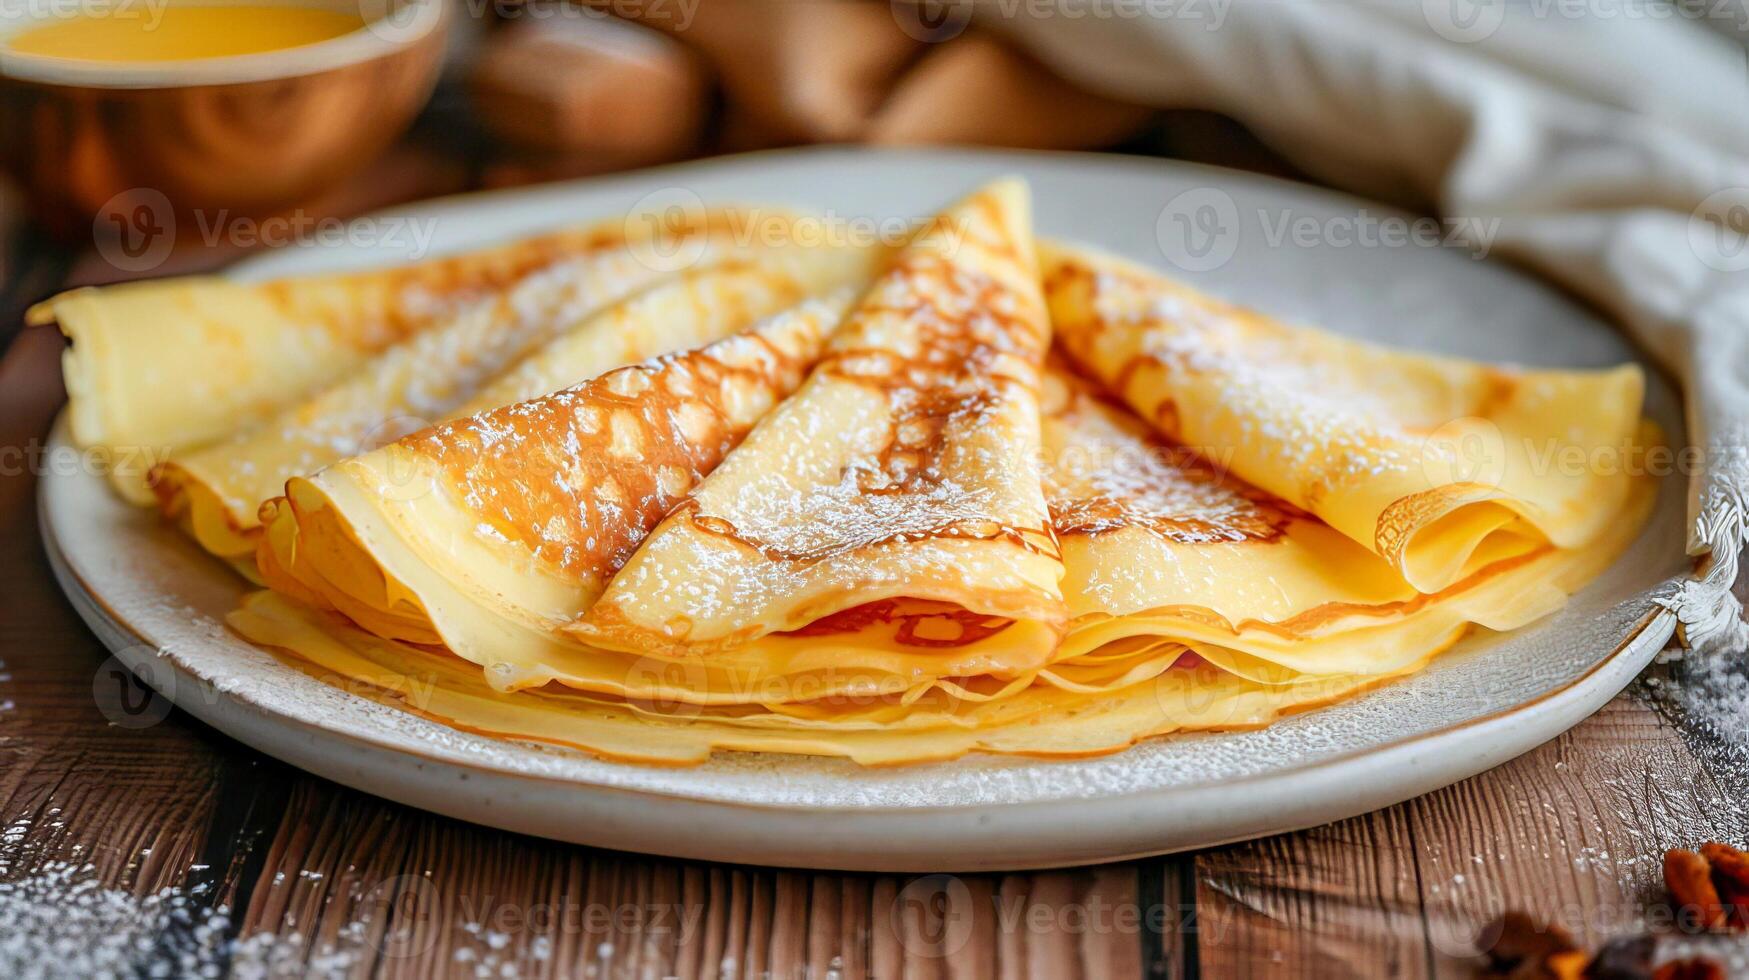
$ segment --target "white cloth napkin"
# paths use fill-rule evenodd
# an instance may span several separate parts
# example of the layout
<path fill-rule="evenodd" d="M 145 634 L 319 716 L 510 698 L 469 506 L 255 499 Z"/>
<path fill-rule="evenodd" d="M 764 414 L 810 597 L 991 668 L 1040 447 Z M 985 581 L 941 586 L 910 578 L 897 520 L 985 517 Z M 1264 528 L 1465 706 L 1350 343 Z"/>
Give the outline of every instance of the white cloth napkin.
<path fill-rule="evenodd" d="M 1428 206 L 1463 228 L 1492 228 L 1492 249 L 1580 295 L 1613 317 L 1683 383 L 1691 442 L 1705 452 L 1691 482 L 1689 551 L 1697 557 L 1696 576 L 1659 600 L 1678 615 L 1683 639 L 1695 649 L 1742 648 L 1749 636 L 1731 587 L 1749 528 L 1749 69 L 1744 45 L 1749 2 L 1694 0 L 1692 9 L 1640 0 L 960 0 L 957 13 L 1028 48 L 1065 78 L 1098 94 L 1165 107 L 1211 109 L 1238 119 L 1304 171 L 1367 196 Z"/>

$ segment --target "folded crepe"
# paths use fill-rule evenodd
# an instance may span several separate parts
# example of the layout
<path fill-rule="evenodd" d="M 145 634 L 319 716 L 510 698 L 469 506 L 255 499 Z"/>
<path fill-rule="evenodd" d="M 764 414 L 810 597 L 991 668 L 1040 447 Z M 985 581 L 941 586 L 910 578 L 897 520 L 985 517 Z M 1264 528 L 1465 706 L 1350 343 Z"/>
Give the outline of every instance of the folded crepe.
<path fill-rule="evenodd" d="M 233 560 L 253 554 L 259 534 L 258 512 L 263 502 L 282 493 L 286 481 L 436 422 L 537 396 L 653 355 L 717 340 L 805 297 L 869 279 L 883 257 L 880 249 L 795 244 L 786 235 L 779 245 L 744 250 L 746 254 L 646 286 L 643 261 L 624 249 L 604 257 L 586 272 L 530 277 L 503 294 L 378 355 L 341 380 L 218 443 L 173 457 L 151 475 L 163 513 L 182 524 L 208 551 Z"/>
<path fill-rule="evenodd" d="M 1637 365 L 1594 371 L 1538 371 L 1392 350 L 1307 327 L 1295 326 L 1205 296 L 1141 266 L 1086 250 L 1047 246 L 1043 264 L 1046 291 L 1058 339 L 1079 363 L 1170 439 L 1202 452 L 1251 484 L 1303 509 L 1381 557 L 1421 593 L 1437 593 L 1503 557 L 1529 554 L 1546 547 L 1579 548 L 1604 532 L 1628 500 L 1644 382 Z"/>
<path fill-rule="evenodd" d="M 1035 262 L 1026 187 L 1009 179 L 990 185 L 941 213 L 897 257 L 848 316 L 803 387 L 780 406 L 656 529 L 569 633 L 582 643 L 633 654 L 760 663 L 795 660 L 844 669 L 880 662 L 937 675 L 1023 670 L 1046 660 L 1057 645 L 1063 618 L 1061 570 L 1040 484 L 1037 387 L 1049 336 Z"/>
<path fill-rule="evenodd" d="M 798 386 L 855 293 L 844 288 L 829 298 L 809 300 L 730 338 L 619 369 L 561 391 L 432 427 L 289 483 L 285 497 L 264 507 L 267 526 L 258 561 L 268 584 L 314 605 L 338 609 L 379 636 L 441 646 L 480 666 L 494 685 L 508 689 L 560 680 L 582 686 L 622 691 L 627 661 L 562 639 L 553 632 L 585 610 L 651 529 L 731 450 L 772 406 Z"/>
<path fill-rule="evenodd" d="M 661 225 L 622 219 L 574 228 L 394 268 L 247 283 L 214 277 L 175 278 L 64 292 L 29 309 L 26 319 L 31 325 L 57 324 L 71 342 L 63 363 L 71 434 L 80 445 L 109 451 L 114 485 L 133 503 L 151 503 L 145 474 L 171 452 L 204 443 L 260 420 L 325 381 L 344 374 L 397 342 L 459 317 L 530 277 L 543 275 L 557 285 L 572 277 L 597 282 L 618 279 L 622 293 L 675 271 L 655 258 L 665 255 L 701 256 L 733 247 L 757 220 L 751 211 L 715 210 L 683 214 Z"/>
<path fill-rule="evenodd" d="M 786 371 L 753 373 L 755 397 L 735 428 L 650 423 L 698 358 L 714 362 L 746 336 L 620 372 L 566 393 L 450 424 L 291 483 L 289 498 L 272 508 L 260 560 L 275 591 L 249 596 L 229 621 L 250 640 L 292 652 L 299 667 L 464 730 L 572 746 L 610 758 L 687 765 L 721 749 L 838 755 L 869 766 L 944 759 L 975 751 L 1059 757 L 1099 755 L 1166 732 L 1252 728 L 1416 671 L 1474 627 L 1513 628 L 1546 614 L 1617 555 L 1650 512 L 1653 481 L 1604 464 L 1657 437 L 1640 422 L 1637 372 L 1522 371 L 1385 350 L 1230 308 L 1133 264 L 1047 244 L 1040 295 L 1022 187 L 1003 181 L 944 212 L 883 273 L 822 345 L 816 320 L 806 320 L 820 359 L 800 385 L 804 348 Z M 1545 464 L 1577 453 L 1599 464 L 1579 473 Z M 761 325 L 759 331 L 795 329 L 804 307 Z M 1064 352 L 1047 359 L 1046 301 Z M 605 404 L 643 420 L 616 430 Z"/>
<path fill-rule="evenodd" d="M 1358 693 L 1417 670 L 1465 630 L 1464 614 L 1542 608 L 1545 591 L 1574 584 L 1606 562 L 1639 524 L 1650 498 L 1648 481 L 1640 481 L 1615 530 L 1577 554 L 1550 549 L 1530 559 L 1506 559 L 1488 575 L 1438 596 L 1419 596 L 1383 560 L 1306 513 L 1216 471 L 1206 460 L 1161 440 L 1147 425 L 1059 364 L 1052 364 L 1041 387 L 1043 483 L 1063 557 L 1070 632 L 1053 663 L 1015 675 L 959 676 L 901 690 L 827 690 L 810 700 L 793 696 L 809 687 L 795 674 L 764 686 L 736 674 L 720 652 L 652 668 L 647 659 L 620 661 L 622 684 L 557 685 L 506 692 L 472 665 L 437 650 L 397 642 L 269 592 L 249 597 L 229 619 L 254 642 L 294 651 L 304 670 L 464 730 L 566 745 L 611 758 L 659 764 L 697 764 L 719 749 L 844 756 L 866 766 L 949 759 L 974 751 L 1047 757 L 1082 757 L 1120 750 L 1144 738 L 1172 732 L 1245 729 Z M 1244 652 L 1270 640 L 1284 641 L 1282 651 Z M 1515 594 L 1521 588 L 1539 594 L 1528 604 Z M 767 697 L 725 697 L 752 688 Z"/>
<path fill-rule="evenodd" d="M 1436 593 L 1421 594 L 1385 559 L 1296 506 L 1223 473 L 1208 457 L 1164 440 L 1146 423 L 1058 362 L 1048 374 L 1044 392 L 1045 487 L 1066 570 L 1063 589 L 1072 625 L 1046 681 L 1062 667 L 1098 659 L 1103 665 L 1101 684 L 1134 679 L 1185 649 L 1227 670 L 1266 684 L 1297 675 L 1392 675 L 1427 660 L 1477 625 L 1497 630 L 1514 629 L 1558 609 L 1570 593 L 1609 563 L 1637 533 L 1652 502 L 1653 483 L 1641 478 L 1601 531 L 1580 547 L 1520 549 L 1515 542 L 1489 542 L 1477 549 L 1474 571 Z"/>

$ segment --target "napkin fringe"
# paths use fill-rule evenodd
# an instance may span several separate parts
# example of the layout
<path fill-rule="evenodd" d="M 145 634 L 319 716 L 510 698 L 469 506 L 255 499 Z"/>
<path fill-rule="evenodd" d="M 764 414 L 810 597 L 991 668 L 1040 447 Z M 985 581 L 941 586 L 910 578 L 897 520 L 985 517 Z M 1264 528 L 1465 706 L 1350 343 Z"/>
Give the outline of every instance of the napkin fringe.
<path fill-rule="evenodd" d="M 1749 624 L 1743 620 L 1743 605 L 1733 592 L 1739 568 L 1739 555 L 1749 543 L 1749 500 L 1745 499 L 1744 487 L 1749 485 L 1749 473 L 1712 473 L 1691 533 L 1691 551 L 1708 553 L 1695 576 L 1681 583 L 1672 594 L 1658 598 L 1657 603 L 1675 614 L 1678 620 L 1678 637 L 1686 647 L 1700 654 L 1740 652 L 1749 647 Z"/>

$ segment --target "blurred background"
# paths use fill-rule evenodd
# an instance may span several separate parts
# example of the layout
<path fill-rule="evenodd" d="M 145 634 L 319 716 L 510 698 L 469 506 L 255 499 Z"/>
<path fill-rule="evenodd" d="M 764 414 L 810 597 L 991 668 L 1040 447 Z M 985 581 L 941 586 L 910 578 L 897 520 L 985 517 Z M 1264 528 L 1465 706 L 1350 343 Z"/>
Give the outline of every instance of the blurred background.
<path fill-rule="evenodd" d="M 1734 164 L 1749 156 L 1749 0 L 568 0 L 18 0 L 0 9 L 0 242 L 0 342 L 18 328 L 18 309 L 56 287 L 211 270 L 259 247 L 311 244 L 328 222 L 423 197 L 597 175 L 711 155 L 817 143 L 950 144 L 1121 152 L 1208 162 L 1320 182 L 1428 213 L 1463 205 L 1444 181 L 1489 131 L 1483 124 L 1520 89 L 1538 94 L 1522 118 L 1575 119 L 1562 99 L 1615 114 L 1589 124 L 1586 139 L 1630 119 L 1650 121 L 1634 145 L 1663 145 L 1660 117 L 1732 150 Z M 1590 156 L 1613 183 L 1660 170 L 1660 160 L 1627 161 L 1602 141 Z M 1520 142 L 1553 153 L 1547 134 L 1528 133 L 1484 146 L 1509 169 Z M 1561 193 L 1587 206 L 1588 175 L 1568 172 Z"/>
<path fill-rule="evenodd" d="M 597 4 L 544 0 L 466 0 L 335 7 L 364 19 L 371 42 L 396 55 L 350 90 L 312 82 L 353 69 L 301 64 L 291 57 L 335 42 L 308 43 L 308 26 L 273 21 L 274 0 L 230 5 L 255 21 L 258 37 L 239 39 L 237 25 L 180 23 L 181 0 L 87 0 L 90 7 L 8 7 L 0 56 L 0 123 L 8 133 L 0 152 L 8 177 L 0 198 L 6 245 L 0 261 L 4 306 L 0 340 L 18 326 L 17 310 L 55 286 L 211 270 L 257 248 L 298 243 L 325 221 L 425 197 L 595 175 L 713 155 L 815 143 L 964 144 L 1053 149 L 1108 149 L 1211 161 L 1279 173 L 1294 172 L 1237 124 L 1213 112 L 1160 110 L 1086 92 L 1063 80 L 1017 46 L 970 22 L 970 5 L 879 0 L 618 0 Z M 244 51 L 256 60 L 278 59 L 260 78 L 216 77 L 177 55 Z M 257 219 L 256 234 L 214 233 L 219 217 Z M 85 20 L 120 28 L 83 37 L 67 29 Z M 174 243 L 116 241 L 145 238 L 173 223 Z M 150 245 L 151 261 L 130 261 L 125 252 Z M 277 238 L 258 219 L 287 218 Z M 44 25 L 74 36 L 31 38 Z"/>

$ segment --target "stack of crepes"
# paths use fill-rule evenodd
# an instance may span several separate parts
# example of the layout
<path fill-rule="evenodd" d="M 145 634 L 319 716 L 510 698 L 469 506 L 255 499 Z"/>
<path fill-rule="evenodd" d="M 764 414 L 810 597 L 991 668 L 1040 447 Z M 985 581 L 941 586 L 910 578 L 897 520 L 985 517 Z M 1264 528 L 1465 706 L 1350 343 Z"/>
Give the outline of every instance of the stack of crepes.
<path fill-rule="evenodd" d="M 577 747 L 609 758 L 695 764 L 717 749 L 839 755 L 870 765 L 950 758 L 973 751 L 1068 757 L 1108 752 L 1164 732 L 1254 727 L 1419 669 L 1474 627 L 1506 631 L 1547 614 L 1624 549 L 1650 509 L 1653 485 L 1620 462 L 1657 435 L 1640 419 L 1641 371 L 1531 371 L 1387 350 L 1224 304 L 1133 263 L 1033 238 L 1027 187 L 1011 179 L 985 187 L 926 222 L 902 248 L 778 244 L 797 219 L 782 214 L 756 247 L 724 231 L 749 211 L 730 209 L 639 237 L 598 228 L 399 271 L 262 285 L 170 284 L 75 295 L 47 306 L 75 341 L 68 363 L 76 435 L 89 443 L 169 447 L 147 481 L 164 513 L 270 586 L 243 599 L 231 626 L 308 671 L 465 730 Z M 683 270 L 643 260 L 691 244 Z"/>

